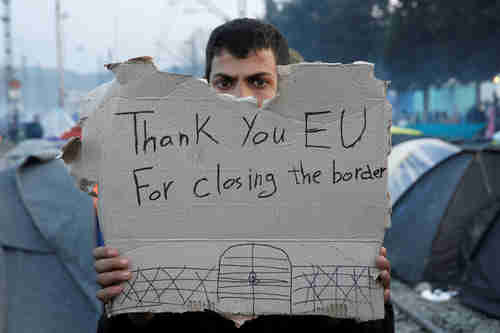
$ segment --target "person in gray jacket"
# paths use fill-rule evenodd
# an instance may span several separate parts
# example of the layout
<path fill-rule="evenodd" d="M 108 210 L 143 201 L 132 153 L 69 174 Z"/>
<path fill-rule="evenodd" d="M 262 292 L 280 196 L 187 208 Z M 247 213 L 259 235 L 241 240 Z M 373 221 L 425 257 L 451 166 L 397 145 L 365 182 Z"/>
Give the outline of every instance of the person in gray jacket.
<path fill-rule="evenodd" d="M 36 151 L 39 145 L 35 145 L 7 168 L 0 169 L 0 333 L 37 332 L 96 332 L 98 319 L 101 314 L 102 307 L 95 295 L 98 290 L 91 252 L 95 244 L 95 215 L 91 198 L 76 187 L 62 160 L 56 158 L 57 150 Z"/>

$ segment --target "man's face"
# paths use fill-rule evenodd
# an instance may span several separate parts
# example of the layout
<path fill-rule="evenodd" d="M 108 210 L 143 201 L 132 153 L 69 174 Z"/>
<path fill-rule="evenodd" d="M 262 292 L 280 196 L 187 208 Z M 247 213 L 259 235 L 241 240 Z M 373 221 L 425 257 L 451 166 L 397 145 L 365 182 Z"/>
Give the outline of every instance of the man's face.
<path fill-rule="evenodd" d="M 252 96 L 256 98 L 260 107 L 265 99 L 269 99 L 275 96 L 277 92 L 278 77 L 276 61 L 273 52 L 269 49 L 263 49 L 256 52 L 252 52 L 245 58 L 240 59 L 233 56 L 225 50 L 222 50 L 221 54 L 213 58 L 212 63 L 212 70 L 210 76 L 210 85 L 219 93 L 224 93 L 232 95 L 236 97 L 247 97 Z"/>

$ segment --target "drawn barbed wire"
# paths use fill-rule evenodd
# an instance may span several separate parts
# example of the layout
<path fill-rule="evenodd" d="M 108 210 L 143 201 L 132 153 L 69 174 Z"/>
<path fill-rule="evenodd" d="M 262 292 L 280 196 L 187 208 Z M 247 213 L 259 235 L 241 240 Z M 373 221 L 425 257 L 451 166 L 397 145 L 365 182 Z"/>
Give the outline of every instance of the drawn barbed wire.
<path fill-rule="evenodd" d="M 215 285 L 217 281 L 217 267 L 213 266 L 208 268 L 184 266 L 164 266 L 152 268 L 138 268 L 132 271 L 133 278 L 125 283 L 125 287 L 122 293 L 111 302 L 107 303 L 107 308 L 111 313 L 124 310 L 146 308 L 157 306 L 167 305 L 181 307 L 189 306 L 194 300 L 197 301 L 203 300 L 203 308 L 213 308 L 215 304 L 216 289 Z"/>
<path fill-rule="evenodd" d="M 196 310 L 208 309 L 217 311 L 216 306 L 228 300 L 246 303 L 252 314 L 256 314 L 259 303 L 267 304 L 274 303 L 285 304 L 289 314 L 327 313 L 340 317 L 347 317 L 350 309 L 356 313 L 359 305 L 366 305 L 374 312 L 371 299 L 373 291 L 381 287 L 374 283 L 377 269 L 369 266 L 323 265 L 312 264 L 306 265 L 293 265 L 289 256 L 284 249 L 269 244 L 249 243 L 233 244 L 225 249 L 219 257 L 218 264 L 210 267 L 182 266 L 163 266 L 152 268 L 138 268 L 132 272 L 133 278 L 126 282 L 124 291 L 106 306 L 109 314 L 133 309 L 138 310 L 160 306 L 166 306 L 171 308 Z"/>
<path fill-rule="evenodd" d="M 368 305 L 372 313 L 374 313 L 374 309 L 371 298 L 374 290 L 381 287 L 375 283 L 375 277 L 378 270 L 374 267 L 366 266 L 338 265 L 293 265 L 294 273 L 294 307 L 300 306 L 305 309 L 301 313 L 332 312 L 339 317 L 347 316 L 348 309 L 353 309 L 357 311 L 359 305 L 364 304 Z"/>

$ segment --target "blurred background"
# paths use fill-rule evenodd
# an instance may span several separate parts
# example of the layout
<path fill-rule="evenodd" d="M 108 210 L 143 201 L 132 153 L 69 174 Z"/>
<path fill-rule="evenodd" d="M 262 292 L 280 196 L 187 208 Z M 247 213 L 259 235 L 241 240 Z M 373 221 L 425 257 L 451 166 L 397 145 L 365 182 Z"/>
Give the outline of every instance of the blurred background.
<path fill-rule="evenodd" d="M 498 56 L 500 36 L 500 2 L 493 0 L 316 0 L 150 0 L 146 4 L 134 0 L 106 1 L 51 0 L 39 1 L 2 0 L 3 38 L 0 90 L 0 136 L 16 141 L 39 134 L 33 123 L 41 123 L 44 137 L 58 137 L 63 127 L 76 120 L 79 103 L 88 91 L 113 78 L 103 64 L 122 61 L 138 56 L 151 55 L 160 70 L 201 76 L 204 68 L 204 48 L 210 31 L 219 24 L 236 17 L 257 17 L 276 25 L 288 39 L 291 47 L 300 53 L 306 61 L 349 62 L 361 60 L 375 63 L 377 78 L 392 81 L 388 95 L 393 107 L 393 125 L 414 129 L 427 136 L 435 136 L 457 141 L 492 137 L 500 127 L 496 115 L 499 111 L 500 79 L 500 60 Z"/>

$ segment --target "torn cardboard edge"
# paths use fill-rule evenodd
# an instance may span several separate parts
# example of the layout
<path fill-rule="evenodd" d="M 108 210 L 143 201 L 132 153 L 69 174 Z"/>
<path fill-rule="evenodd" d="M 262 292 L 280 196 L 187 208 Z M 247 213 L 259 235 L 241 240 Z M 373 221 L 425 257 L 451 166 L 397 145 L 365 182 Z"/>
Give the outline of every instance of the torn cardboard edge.
<path fill-rule="evenodd" d="M 140 59 L 108 67 L 117 75 L 115 80 L 103 89 L 94 91 L 94 99 L 89 100 L 93 108 L 87 108 L 85 117 L 82 117 L 83 133 L 82 144 L 75 140 L 69 143 L 65 153 L 67 160 L 73 164 L 72 170 L 84 187 L 97 183 L 106 191 L 99 174 L 103 172 L 101 161 L 103 156 L 102 143 L 110 139 L 113 135 L 98 127 L 110 121 L 110 115 L 105 113 L 113 103 L 136 103 L 145 105 L 167 101 L 174 96 L 178 98 L 189 97 L 189 89 L 193 87 L 203 90 L 201 99 L 214 100 L 217 105 L 226 107 L 232 103 L 235 109 L 244 108 L 241 104 L 252 103 L 251 99 L 235 100 L 231 97 L 217 95 L 208 85 L 188 76 L 178 75 L 159 72 L 150 59 Z M 360 69 L 358 78 L 353 81 L 368 94 L 370 98 L 380 104 L 380 120 L 389 135 L 390 123 L 390 106 L 385 98 L 387 84 L 373 77 L 373 65 L 362 62 L 358 62 L 349 65 L 312 63 L 298 64 L 280 67 L 280 95 L 266 103 L 261 110 L 263 116 L 272 116 L 279 121 L 286 121 L 297 124 L 304 121 L 287 112 L 296 103 L 309 106 L 309 99 L 286 90 L 295 84 L 297 79 L 309 70 L 317 70 L 320 77 L 322 70 L 336 68 L 351 70 Z M 214 309 L 220 312 L 225 312 L 229 309 L 240 314 L 251 315 L 256 313 L 255 309 L 238 301 L 221 308 L 206 295 L 218 294 L 221 289 L 216 285 L 208 288 L 206 278 L 217 270 L 209 267 L 191 268 L 191 278 L 196 280 L 199 288 L 203 287 L 212 290 L 209 294 L 205 291 L 206 300 L 198 299 L 190 303 L 185 302 L 189 295 L 179 295 L 179 305 L 150 303 L 146 305 L 132 285 L 129 285 L 127 291 L 107 306 L 110 314 L 143 311 L 167 311 L 178 312 L 205 309 Z M 317 300 L 305 298 L 305 304 L 313 306 L 316 310 L 299 311 L 270 308 L 265 304 L 256 312 L 261 313 L 301 313 L 326 314 L 331 316 L 366 320 L 383 318 L 383 289 L 374 285 L 378 270 L 368 274 L 365 280 L 368 286 L 375 286 L 366 303 L 350 308 L 330 303 L 316 307 Z M 256 241 L 255 236 L 239 240 L 233 239 L 217 241 L 209 239 L 213 251 L 203 261 L 208 264 L 213 253 L 220 253 L 237 245 L 246 250 L 255 248 L 276 250 L 299 254 L 307 248 L 311 258 L 324 256 L 325 247 L 344 241 L 328 239 L 323 245 L 314 244 L 309 247 L 303 244 L 299 246 L 285 239 Z M 203 252 L 207 252 L 207 245 L 192 239 L 184 239 L 185 243 L 179 246 L 175 239 L 165 245 L 161 253 L 168 253 L 169 257 L 183 257 L 187 247 L 192 256 L 198 256 Z M 165 275 L 164 269 L 153 262 L 147 263 L 145 271 L 136 266 L 136 277 L 144 278 L 144 282 L 155 278 L 147 274 L 164 274 L 167 281 L 174 282 L 173 275 L 182 274 L 178 269 Z M 139 241 L 138 246 L 122 246 L 119 239 L 112 240 L 112 246 L 127 248 L 126 255 L 135 253 L 133 258 L 145 258 L 150 256 L 157 248 L 151 252 L 145 251 L 149 246 Z M 367 257 L 373 258 L 377 255 L 382 239 L 374 239 L 365 247 L 356 245 L 358 249 L 350 252 L 363 251 Z M 377 150 L 379 158 L 383 155 L 387 164 L 386 156 L 390 151 L 389 139 Z M 254 289 L 259 278 L 250 274 L 245 279 Z M 317 93 L 316 100 L 325 100 L 330 97 L 328 92 Z M 141 301 L 133 306 L 128 303 L 127 297 L 134 297 Z M 149 89 L 144 88 L 143 82 L 160 82 Z M 332 115 L 328 122 L 338 122 L 338 115 Z M 176 291 L 165 285 L 162 290 L 167 293 Z M 90 170 L 85 164 L 92 160 L 96 162 Z M 317 285 L 303 289 L 312 294 Z M 215 275 L 210 279 L 217 284 L 221 281 Z M 192 293 L 203 292 L 193 285 Z M 175 267 L 185 267 L 187 263 L 179 262 Z M 314 272 L 303 272 L 304 276 L 314 276 Z M 306 269 L 316 269 L 313 263 Z M 391 219 L 386 214 L 385 223 Z M 306 287 L 310 281 L 303 279 Z M 287 298 L 282 303 L 292 303 Z M 375 89 L 370 92 L 369 84 Z M 352 279 L 351 273 L 345 273 Z M 188 247 L 186 242 L 191 242 Z M 370 270 L 368 266 L 363 268 Z"/>
<path fill-rule="evenodd" d="M 61 156 L 66 164 L 76 166 L 78 170 L 75 170 L 74 175 L 77 179 L 86 178 L 76 182 L 85 184 L 82 189 L 88 187 L 88 183 L 94 185 L 98 183 L 98 176 L 95 170 L 89 174 L 80 169 L 81 165 L 87 160 L 86 154 L 81 152 L 82 148 L 80 141 L 88 139 L 89 135 L 86 123 L 90 115 L 102 110 L 104 104 L 112 97 L 117 98 L 112 94 L 117 92 L 111 87 L 117 79 L 121 85 L 126 84 L 131 80 L 137 80 L 141 77 L 120 74 L 127 72 L 129 67 L 137 65 L 150 74 L 155 73 L 174 77 L 181 78 L 182 83 L 190 79 L 198 80 L 207 84 L 207 90 L 214 92 L 205 79 L 195 77 L 188 75 L 176 74 L 159 71 L 153 61 L 152 56 L 139 56 L 126 61 L 106 64 L 105 68 L 111 71 L 115 74 L 115 80 L 103 84 L 97 87 L 88 94 L 84 104 L 80 108 L 80 116 L 79 125 L 83 128 L 82 139 L 72 138 L 63 147 Z M 383 87 L 385 96 L 387 95 L 387 91 L 390 81 L 383 81 L 374 77 L 374 64 L 362 61 L 356 61 L 350 64 L 334 63 L 312 62 L 306 62 L 282 66 L 278 66 L 280 85 L 283 80 L 293 73 L 293 68 L 300 66 L 321 65 L 337 67 L 358 66 L 369 66 L 368 77 L 372 80 L 379 82 Z M 237 102 L 253 103 L 257 105 L 255 98 L 239 98 L 226 94 L 216 94 L 219 98 L 230 100 Z M 265 100 L 261 109 L 268 109 L 273 106 L 273 101 L 279 98 L 280 91 L 277 96 L 271 99 Z M 390 137 L 391 117 L 388 117 L 388 134 L 387 155 L 390 153 L 391 147 Z M 389 108 L 391 107 L 387 101 Z M 160 97 L 167 98 L 168 96 Z"/>

